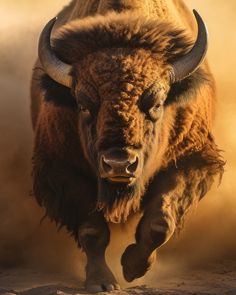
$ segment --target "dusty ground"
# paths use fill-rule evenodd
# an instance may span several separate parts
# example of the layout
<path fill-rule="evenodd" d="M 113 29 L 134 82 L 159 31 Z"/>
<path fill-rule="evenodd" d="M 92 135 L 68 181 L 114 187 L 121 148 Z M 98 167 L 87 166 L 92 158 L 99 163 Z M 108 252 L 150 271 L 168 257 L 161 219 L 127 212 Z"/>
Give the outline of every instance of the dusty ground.
<path fill-rule="evenodd" d="M 218 263 L 209 264 L 203 268 L 197 268 L 190 270 L 178 270 L 177 274 L 173 272 L 161 274 L 161 273 L 157 271 L 153 272 L 152 277 L 152 283 L 147 285 L 134 286 L 129 288 L 125 288 L 119 292 L 112 292 L 115 294 L 136 294 L 179 295 L 194 295 L 212 294 L 223 295 L 236 295 L 236 261 L 234 262 L 226 260 Z M 0 271 L 0 294 L 3 295 L 17 294 L 26 295 L 67 295 L 84 294 L 86 293 L 82 287 L 82 283 L 79 281 L 70 277 L 64 276 L 61 274 L 42 273 L 31 269 L 5 269 Z M 154 274 L 156 279 L 157 280 L 153 280 Z"/>

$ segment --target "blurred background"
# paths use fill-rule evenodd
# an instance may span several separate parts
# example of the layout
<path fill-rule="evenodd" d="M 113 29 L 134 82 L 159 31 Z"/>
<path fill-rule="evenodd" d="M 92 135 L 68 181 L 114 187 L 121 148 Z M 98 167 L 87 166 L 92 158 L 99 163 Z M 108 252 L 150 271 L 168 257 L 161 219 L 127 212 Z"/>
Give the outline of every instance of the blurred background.
<path fill-rule="evenodd" d="M 84 257 L 78 251 L 74 242 L 63 230 L 58 233 L 54 224 L 44 220 L 41 226 L 39 222 L 44 214 L 30 195 L 31 181 L 31 163 L 32 135 L 30 116 L 29 89 L 32 67 L 37 54 L 37 44 L 39 33 L 46 22 L 55 15 L 68 0 L 35 1 L 25 0 L 0 0 L 0 267 L 18 267 L 23 266 L 39 268 L 45 271 L 62 271 L 78 277 L 83 276 Z M 206 1 L 186 0 L 189 7 L 196 8 L 207 22 L 210 34 L 209 60 L 217 81 L 218 93 L 218 107 L 214 133 L 219 147 L 225 151 L 224 156 L 227 161 L 226 170 L 220 187 L 215 186 L 187 220 L 184 230 L 160 251 L 160 264 L 155 267 L 152 273 L 147 276 L 147 281 L 152 278 L 153 272 L 162 270 L 166 264 L 173 270 L 181 266 L 190 269 L 208 262 L 224 259 L 236 259 L 236 158 L 235 152 L 236 148 L 236 94 L 236 35 L 234 31 L 236 27 L 236 0 L 210 0 Z M 116 228 L 112 248 L 107 251 L 110 262 L 120 275 L 119 254 L 124 248 L 128 241 L 120 243 L 119 234 L 120 229 Z M 115 242 L 119 240 L 119 248 Z"/>

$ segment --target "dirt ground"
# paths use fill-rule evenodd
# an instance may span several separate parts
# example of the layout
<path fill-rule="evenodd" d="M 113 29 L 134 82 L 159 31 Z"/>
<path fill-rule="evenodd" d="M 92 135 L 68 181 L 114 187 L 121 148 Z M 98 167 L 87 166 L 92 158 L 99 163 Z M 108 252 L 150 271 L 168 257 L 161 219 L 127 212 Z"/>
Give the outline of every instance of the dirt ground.
<path fill-rule="evenodd" d="M 225 260 L 218 263 L 210 264 L 204 267 L 204 269 L 198 268 L 192 269 L 191 271 L 187 270 L 178 271 L 177 273 L 166 273 L 162 274 L 157 271 L 153 272 L 152 276 L 155 276 L 157 282 L 153 281 L 152 284 L 142 285 L 125 288 L 119 292 L 116 291 L 109 294 L 130 295 L 140 294 L 145 295 L 151 294 L 162 295 L 205 295 L 209 294 L 220 295 L 236 295 L 236 262 L 229 261 Z M 30 269 L 5 269 L 0 271 L 0 294 L 3 295 L 17 294 L 24 295 L 66 295 L 85 294 L 85 292 L 80 281 L 60 274 L 44 273 Z"/>

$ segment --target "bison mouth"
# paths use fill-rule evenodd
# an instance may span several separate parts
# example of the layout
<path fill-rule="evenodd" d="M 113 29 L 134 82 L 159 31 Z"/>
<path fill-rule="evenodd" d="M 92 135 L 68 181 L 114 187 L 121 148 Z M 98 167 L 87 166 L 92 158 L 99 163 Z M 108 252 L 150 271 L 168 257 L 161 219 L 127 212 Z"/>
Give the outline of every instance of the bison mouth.
<path fill-rule="evenodd" d="M 108 177 L 107 180 L 108 181 L 112 183 L 117 183 L 130 185 L 134 183 L 136 178 L 131 176 L 111 176 L 113 177 Z"/>
<path fill-rule="evenodd" d="M 99 200 L 106 200 L 108 203 L 118 199 L 129 199 L 133 197 L 136 191 L 136 187 L 139 185 L 137 179 L 133 177 L 117 176 L 113 176 L 115 177 L 105 178 L 99 178 L 98 181 L 99 191 L 98 189 L 99 195 Z"/>

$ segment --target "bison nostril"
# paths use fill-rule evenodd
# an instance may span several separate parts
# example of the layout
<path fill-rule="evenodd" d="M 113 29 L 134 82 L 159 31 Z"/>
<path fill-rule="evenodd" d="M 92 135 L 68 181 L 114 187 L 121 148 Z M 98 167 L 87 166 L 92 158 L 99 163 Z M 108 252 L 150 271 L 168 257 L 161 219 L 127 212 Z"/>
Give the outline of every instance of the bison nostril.
<path fill-rule="evenodd" d="M 125 178 L 134 177 L 135 173 L 137 170 L 139 163 L 139 159 L 137 155 L 129 155 L 125 154 L 122 150 L 122 153 L 111 153 L 109 154 L 108 152 L 100 156 L 100 170 L 102 177 L 121 177 Z"/>
<path fill-rule="evenodd" d="M 130 173 L 134 173 L 137 169 L 138 165 L 138 160 L 139 162 L 138 157 L 136 157 L 135 161 L 127 167 L 127 171 Z"/>
<path fill-rule="evenodd" d="M 102 156 L 102 164 L 104 172 L 108 173 L 112 170 L 112 166 L 107 163 L 105 158 L 106 157 Z"/>

